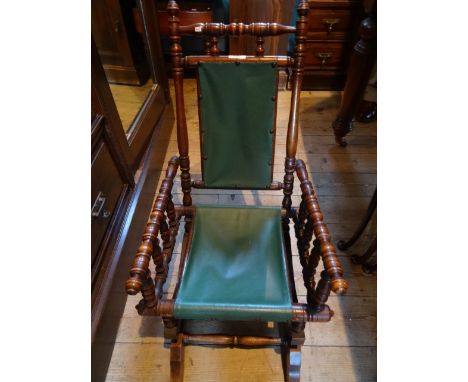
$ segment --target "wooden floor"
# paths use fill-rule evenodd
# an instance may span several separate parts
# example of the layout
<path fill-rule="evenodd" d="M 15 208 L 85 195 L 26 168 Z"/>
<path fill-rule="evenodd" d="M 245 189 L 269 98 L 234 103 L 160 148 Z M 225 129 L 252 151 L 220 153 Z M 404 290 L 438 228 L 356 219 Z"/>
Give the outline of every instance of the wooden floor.
<path fill-rule="evenodd" d="M 336 147 L 330 127 L 339 104 L 339 91 L 302 92 L 301 127 L 297 157 L 306 160 L 333 242 L 350 237 L 361 218 L 376 186 L 376 124 L 355 124 L 355 128 L 348 138 L 347 148 Z M 350 254 L 362 251 L 375 227 L 375 220 L 359 245 L 348 253 L 338 251 L 349 285 L 348 295 L 342 297 L 330 296 L 328 303 L 335 313 L 331 323 L 308 323 L 306 329 L 306 342 L 302 352 L 301 381 L 376 381 L 376 275 L 367 275 L 350 262 Z M 135 248 L 123 254 L 106 312 L 93 347 L 93 381 L 169 381 L 169 348 L 164 343 L 161 318 L 140 317 L 134 308 L 141 296 L 126 296 L 123 284 L 134 255 Z M 237 349 L 190 346 L 185 349 L 185 381 L 283 381 L 281 357 L 277 349 Z M 246 204 L 281 205 L 282 191 L 239 191 L 193 190 L 193 203 Z M 200 175 L 200 154 L 194 80 L 186 80 L 186 102 L 189 131 L 192 174 L 196 177 Z M 278 131 L 275 154 L 274 179 L 282 182 L 290 91 L 282 91 L 278 99 Z M 152 171 L 161 171 L 170 157 L 177 154 L 175 123 L 169 123 L 161 133 L 161 140 L 169 144 L 160 156 L 166 159 Z M 297 252 L 294 252 L 295 277 L 300 302 L 304 302 L 305 294 Z M 297 206 L 300 196 L 297 181 L 294 188 L 293 203 Z M 181 201 L 180 181 L 175 184 L 175 202 Z M 169 292 L 173 291 L 175 279 L 171 276 Z M 179 249 L 172 268 L 177 269 Z M 144 228 L 144 223 L 140 223 L 140 236 Z"/>

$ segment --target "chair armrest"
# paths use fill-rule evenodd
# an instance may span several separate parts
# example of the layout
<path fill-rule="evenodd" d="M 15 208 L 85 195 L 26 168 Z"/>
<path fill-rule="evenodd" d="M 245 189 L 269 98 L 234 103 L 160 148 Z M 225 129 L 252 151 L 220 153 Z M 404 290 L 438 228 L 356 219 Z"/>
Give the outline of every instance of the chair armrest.
<path fill-rule="evenodd" d="M 323 220 L 323 216 L 311 182 L 308 177 L 307 170 L 305 164 L 302 160 L 296 160 L 296 172 L 300 182 L 301 190 L 305 198 L 308 214 L 312 220 L 313 224 L 313 230 L 316 237 L 320 244 L 320 250 L 325 269 L 331 280 L 331 290 L 337 294 L 345 294 L 348 286 L 346 281 L 343 277 L 343 271 L 340 262 L 338 258 L 328 230 Z"/>
<path fill-rule="evenodd" d="M 165 176 L 160 188 L 159 193 L 155 201 L 150 215 L 139 247 L 136 254 L 133 265 L 130 271 L 130 277 L 126 283 L 126 290 L 128 294 L 133 295 L 137 294 L 141 289 L 143 283 L 147 278 L 150 260 L 153 256 L 154 246 L 159 232 L 159 228 L 164 218 L 168 205 L 172 203 L 171 198 L 171 193 L 173 185 L 173 181 L 179 166 L 179 158 L 174 156 L 169 161 Z"/>

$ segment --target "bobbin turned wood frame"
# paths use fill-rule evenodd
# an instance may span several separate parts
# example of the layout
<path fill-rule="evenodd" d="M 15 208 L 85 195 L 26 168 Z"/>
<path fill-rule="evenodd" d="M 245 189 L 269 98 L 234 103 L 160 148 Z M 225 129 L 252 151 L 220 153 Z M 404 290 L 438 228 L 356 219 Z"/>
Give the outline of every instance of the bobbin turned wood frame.
<path fill-rule="evenodd" d="M 179 157 L 172 157 L 152 210 L 126 285 L 127 293 L 134 295 L 141 291 L 143 298 L 137 306 L 139 315 L 161 316 L 165 326 L 165 336 L 171 340 L 171 378 L 175 381 L 183 380 L 183 344 L 204 344 L 238 346 L 283 346 L 286 365 L 285 376 L 288 381 L 299 381 L 300 369 L 300 349 L 304 341 L 305 322 L 328 322 L 334 313 L 326 304 L 330 291 L 343 295 L 348 287 L 323 217 L 303 160 L 296 159 L 298 137 L 300 93 L 303 74 L 304 45 L 307 27 L 308 2 L 304 0 L 298 6 L 298 19 L 295 27 L 271 23 L 253 23 L 248 25 L 240 23 L 223 24 L 209 23 L 180 26 L 178 16 L 179 10 L 176 1 L 169 1 L 168 5 L 173 77 L 176 97 L 177 135 Z M 187 129 L 183 89 L 183 67 L 197 66 L 201 62 L 274 62 L 279 67 L 292 67 L 292 84 L 291 105 L 287 136 L 287 146 L 285 162 L 285 173 L 283 182 L 271 182 L 269 189 L 282 190 L 284 195 L 281 212 L 284 243 L 290 292 L 292 296 L 292 321 L 278 324 L 279 335 L 275 336 L 265 336 L 187 333 L 185 320 L 174 318 L 174 306 L 188 254 L 190 250 L 193 231 L 193 222 L 197 209 L 192 205 L 191 188 L 204 188 L 203 180 L 191 180 Z M 256 37 L 257 47 L 255 56 L 220 56 L 216 38 L 225 34 L 234 35 L 250 34 Z M 171 299 L 163 298 L 163 287 L 168 275 L 168 270 L 182 216 L 185 223 L 177 285 Z M 264 57 L 264 37 L 280 35 L 285 33 L 295 33 L 296 45 L 294 57 L 274 56 Z M 290 218 L 293 220 L 304 280 L 307 291 L 307 303 L 299 303 L 295 289 L 289 228 Z M 197 35 L 210 38 L 209 56 L 199 56 L 183 57 L 180 42 L 182 34 Z M 180 167 L 183 196 L 183 204 L 175 206 L 172 200 L 172 190 L 174 178 Z M 293 208 L 291 200 L 295 172 L 302 189 L 302 200 L 298 208 Z M 319 283 L 315 284 L 315 273 L 321 257 L 325 270 L 321 273 Z M 155 265 L 155 276 L 153 280 L 149 266 L 152 258 Z M 313 234 L 315 239 L 311 245 Z"/>

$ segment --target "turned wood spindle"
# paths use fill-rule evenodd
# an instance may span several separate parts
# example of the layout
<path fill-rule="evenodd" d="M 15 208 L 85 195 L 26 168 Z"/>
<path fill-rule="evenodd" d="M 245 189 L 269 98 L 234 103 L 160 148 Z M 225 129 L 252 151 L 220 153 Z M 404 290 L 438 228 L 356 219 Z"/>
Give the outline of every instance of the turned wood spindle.
<path fill-rule="evenodd" d="M 321 277 L 314 294 L 308 295 L 307 298 L 309 306 L 311 306 L 313 312 L 322 310 L 330 294 L 331 282 L 329 274 L 325 270 L 321 272 Z"/>
<path fill-rule="evenodd" d="M 257 44 L 256 49 L 256 56 L 259 57 L 263 57 L 264 55 L 265 50 L 263 46 L 263 45 L 265 41 L 263 36 L 257 36 L 256 43 Z"/>
<path fill-rule="evenodd" d="M 320 245 L 318 241 L 319 240 L 314 240 L 312 250 L 311 250 L 309 255 L 307 264 L 308 274 L 309 279 L 308 280 L 309 283 L 308 294 L 310 289 L 310 293 L 314 293 L 316 284 L 315 281 L 315 277 L 316 269 L 319 263 L 320 259 Z"/>
<path fill-rule="evenodd" d="M 168 21 L 170 33 L 169 36 L 171 43 L 171 55 L 172 71 L 175 90 L 176 102 L 177 141 L 180 157 L 179 157 L 181 173 L 181 185 L 183 193 L 183 202 L 184 206 L 188 206 L 192 205 L 191 190 L 190 161 L 188 156 L 189 146 L 185 110 L 185 106 L 183 90 L 183 76 L 182 53 L 182 48 L 180 44 L 181 38 L 179 31 L 179 8 L 176 2 L 172 0 L 168 2 L 167 9 L 170 16 Z"/>
<path fill-rule="evenodd" d="M 204 41 L 205 53 L 206 55 L 210 55 L 210 50 L 211 44 L 210 39 L 209 37 L 205 37 Z"/>
<path fill-rule="evenodd" d="M 150 271 L 148 270 L 146 279 L 143 283 L 141 291 L 143 296 L 143 299 L 145 307 L 150 308 L 150 309 L 156 306 L 157 302 L 157 300 L 155 292 L 155 288 L 151 275 Z"/>
<path fill-rule="evenodd" d="M 307 217 L 307 209 L 306 205 L 305 196 L 301 194 L 301 202 L 299 207 L 298 216 L 298 221 L 299 237 L 303 237 L 305 225 L 305 221 Z"/>
<path fill-rule="evenodd" d="M 137 251 L 133 265 L 130 271 L 130 277 L 126 283 L 126 287 L 127 293 L 134 295 L 140 291 L 147 274 L 150 260 L 154 254 L 154 244 L 159 245 L 156 241 L 160 225 L 164 217 L 164 212 L 166 210 L 173 184 L 173 179 L 176 174 L 179 163 L 178 157 L 172 157 L 169 162 L 165 178 L 162 183 L 157 197 L 155 201 L 140 245 Z"/>
<path fill-rule="evenodd" d="M 219 56 L 220 52 L 220 50 L 218 46 L 218 40 L 216 36 L 212 36 L 210 39 L 210 55 L 213 56 Z"/>
<path fill-rule="evenodd" d="M 168 274 L 168 263 L 169 265 L 172 250 L 171 237 L 171 232 L 167 223 L 164 219 L 160 226 L 160 232 L 163 243 L 163 248 L 161 256 L 157 265 L 157 270 L 155 278 L 156 286 L 155 286 L 157 297 L 160 298 L 163 292 L 163 286 L 167 278 Z"/>
<path fill-rule="evenodd" d="M 178 219 L 176 215 L 175 208 L 174 204 L 172 200 L 172 195 L 170 195 L 167 205 L 167 209 L 166 212 L 169 222 L 169 226 L 171 230 L 171 234 L 174 236 L 178 235 L 177 234 L 178 228 Z"/>
<path fill-rule="evenodd" d="M 344 294 L 347 289 L 347 283 L 343 276 L 343 272 L 340 261 L 337 257 L 334 245 L 332 244 L 330 235 L 323 218 L 312 184 L 309 179 L 304 162 L 302 160 L 298 160 L 296 164 L 296 170 L 301 186 L 302 193 L 305 195 L 309 216 L 309 217 L 313 222 L 313 228 L 315 236 L 320 244 L 320 250 L 325 269 L 328 273 L 331 279 L 331 289 L 337 294 Z"/>
<path fill-rule="evenodd" d="M 304 65 L 305 45 L 307 30 L 307 18 L 309 7 L 307 0 L 302 0 L 297 8 L 298 16 L 296 24 L 296 43 L 294 55 L 294 62 L 292 72 L 292 94 L 290 111 L 287 134 L 285 167 L 284 186 L 283 191 L 284 195 L 283 202 L 283 208 L 290 209 L 292 204 L 291 197 L 293 189 L 295 162 L 295 158 L 297 149 L 299 122 L 300 92 L 302 87 L 302 82 L 304 70 Z"/>
<path fill-rule="evenodd" d="M 304 285 L 307 291 L 307 296 L 313 295 L 315 290 L 315 273 L 319 262 L 320 256 L 319 248 L 315 246 L 309 254 L 310 242 L 312 235 L 312 224 L 311 220 L 307 220 L 306 226 L 303 245 L 302 252 L 299 252 L 300 262 L 301 262 Z"/>
<path fill-rule="evenodd" d="M 163 254 L 161 248 L 159 244 L 159 240 L 160 239 L 156 238 L 153 243 L 153 256 L 152 254 L 153 261 L 154 265 L 155 263 L 155 268 L 156 274 L 160 273 L 162 272 Z"/>

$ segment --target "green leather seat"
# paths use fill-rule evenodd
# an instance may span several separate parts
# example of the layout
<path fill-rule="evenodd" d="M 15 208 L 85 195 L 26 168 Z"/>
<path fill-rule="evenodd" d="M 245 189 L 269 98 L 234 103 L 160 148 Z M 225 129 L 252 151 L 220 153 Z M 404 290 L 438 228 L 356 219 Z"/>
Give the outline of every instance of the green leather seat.
<path fill-rule="evenodd" d="M 292 316 L 292 303 L 288 284 L 281 223 L 280 209 L 267 207 L 240 207 L 198 206 L 196 210 L 192 242 L 176 299 L 174 310 L 174 317 L 185 319 L 213 319 L 236 320 L 280 321 L 290 320 Z"/>

